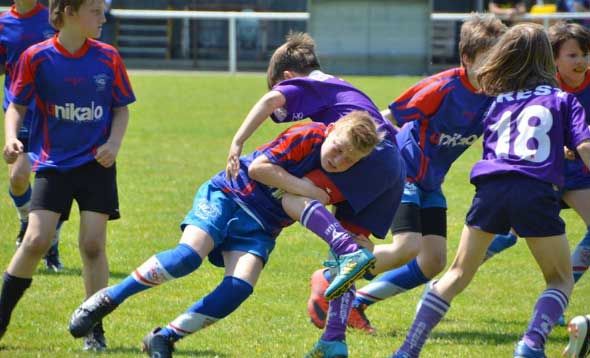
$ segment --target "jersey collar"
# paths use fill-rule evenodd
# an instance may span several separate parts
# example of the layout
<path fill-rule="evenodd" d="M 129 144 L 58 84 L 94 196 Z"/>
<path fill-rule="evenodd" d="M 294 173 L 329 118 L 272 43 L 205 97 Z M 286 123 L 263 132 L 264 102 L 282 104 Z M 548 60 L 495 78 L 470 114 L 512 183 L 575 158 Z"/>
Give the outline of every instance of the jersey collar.
<path fill-rule="evenodd" d="M 469 90 L 474 93 L 476 93 L 480 91 L 474 87 L 469 80 L 468 76 L 464 67 L 461 67 L 457 70 L 459 70 L 459 77 L 463 85 Z"/>
<path fill-rule="evenodd" d="M 65 57 L 72 58 L 79 58 L 84 56 L 87 52 L 90 46 L 89 45 L 89 41 L 87 38 L 81 47 L 75 53 L 71 53 L 64 47 L 59 43 L 58 38 L 58 34 L 57 34 L 52 38 L 51 42 L 52 40 L 53 45 L 57 51 L 59 53 Z"/>
<path fill-rule="evenodd" d="M 559 73 L 557 73 L 557 79 L 559 83 L 561 89 L 565 91 L 566 92 L 572 93 L 576 93 L 581 91 L 590 85 L 590 70 L 587 70 L 585 74 L 585 78 L 583 82 L 578 86 L 574 88 L 568 85 L 563 81 L 562 81 L 561 77 Z"/>

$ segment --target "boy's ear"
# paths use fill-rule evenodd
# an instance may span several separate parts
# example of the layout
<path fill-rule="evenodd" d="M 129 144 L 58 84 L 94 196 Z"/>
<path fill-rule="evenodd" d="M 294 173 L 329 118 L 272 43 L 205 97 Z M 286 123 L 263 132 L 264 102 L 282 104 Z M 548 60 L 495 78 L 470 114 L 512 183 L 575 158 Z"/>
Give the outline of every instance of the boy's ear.
<path fill-rule="evenodd" d="M 291 79 L 295 77 L 295 75 L 292 71 L 286 70 L 282 73 L 283 80 L 286 80 Z"/>

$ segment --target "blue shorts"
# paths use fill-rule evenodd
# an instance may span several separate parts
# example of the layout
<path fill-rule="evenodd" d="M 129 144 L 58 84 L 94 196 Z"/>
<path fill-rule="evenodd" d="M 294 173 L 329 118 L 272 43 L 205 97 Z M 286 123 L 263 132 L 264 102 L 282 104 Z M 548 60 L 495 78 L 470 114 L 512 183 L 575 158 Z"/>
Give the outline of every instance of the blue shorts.
<path fill-rule="evenodd" d="M 499 176 L 488 176 L 475 180 L 476 192 L 466 218 L 466 224 L 486 232 L 497 234 L 504 234 L 513 228 L 519 237 L 544 237 L 565 234 L 565 224 L 559 216 L 560 207 L 559 202 L 559 192 L 552 184 L 519 174 L 510 174 Z"/>
<path fill-rule="evenodd" d="M 431 191 L 426 191 L 417 186 L 415 183 L 406 182 L 404 186 L 404 191 L 402 196 L 401 203 L 406 204 L 414 204 L 421 208 L 431 208 L 435 207 L 440 208 L 447 208 L 446 199 L 441 189 L 441 188 Z"/>
<path fill-rule="evenodd" d="M 199 189 L 194 198 L 193 205 L 181 224 L 182 231 L 188 225 L 193 225 L 207 232 L 214 242 L 214 249 L 208 256 L 211 263 L 220 267 L 224 266 L 222 251 L 240 251 L 250 253 L 261 258 L 265 265 L 275 245 L 275 236 L 267 233 L 263 227 L 231 198 L 222 192 L 222 190 L 212 185 L 210 181 L 206 181 Z"/>

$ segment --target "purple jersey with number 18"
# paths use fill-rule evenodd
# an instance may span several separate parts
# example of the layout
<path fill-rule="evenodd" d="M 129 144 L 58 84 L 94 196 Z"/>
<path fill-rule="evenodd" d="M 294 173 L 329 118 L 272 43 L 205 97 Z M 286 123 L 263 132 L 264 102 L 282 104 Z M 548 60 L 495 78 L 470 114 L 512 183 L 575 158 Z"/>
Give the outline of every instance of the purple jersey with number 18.
<path fill-rule="evenodd" d="M 506 173 L 518 173 L 563 187 L 564 178 L 564 145 L 573 150 L 584 141 L 590 140 L 590 131 L 585 122 L 585 110 L 574 96 L 549 85 L 540 85 L 533 89 L 506 93 L 496 96 L 484 119 L 483 159 L 476 163 L 471 172 L 471 181 L 476 182 L 478 178 L 491 175 L 500 175 Z"/>

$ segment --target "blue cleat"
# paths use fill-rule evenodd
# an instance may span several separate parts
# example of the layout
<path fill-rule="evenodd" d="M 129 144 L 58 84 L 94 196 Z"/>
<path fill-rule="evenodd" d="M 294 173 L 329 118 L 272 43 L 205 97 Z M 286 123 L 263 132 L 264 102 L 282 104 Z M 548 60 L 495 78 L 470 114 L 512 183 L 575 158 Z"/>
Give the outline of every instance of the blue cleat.
<path fill-rule="evenodd" d="M 516 358 L 546 358 L 546 356 L 543 349 L 535 349 L 530 347 L 522 340 L 520 341 L 519 341 L 515 349 L 513 357 Z"/>
<path fill-rule="evenodd" d="M 320 339 L 315 345 L 310 352 L 305 355 L 305 358 L 333 358 L 348 357 L 348 352 L 346 343 L 343 341 L 325 341 Z"/>
<path fill-rule="evenodd" d="M 362 248 L 352 253 L 343 255 L 341 255 L 336 257 L 337 265 L 337 271 L 334 278 L 324 293 L 326 299 L 331 300 L 340 296 L 346 292 L 354 282 L 357 279 L 363 276 L 366 271 L 373 266 L 376 260 L 373 254 L 369 251 L 363 248 Z"/>

